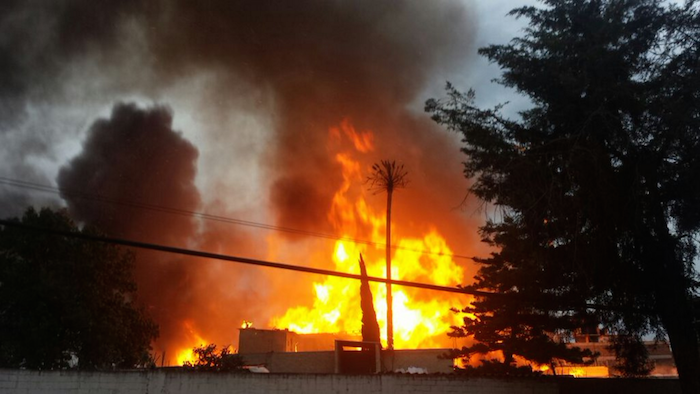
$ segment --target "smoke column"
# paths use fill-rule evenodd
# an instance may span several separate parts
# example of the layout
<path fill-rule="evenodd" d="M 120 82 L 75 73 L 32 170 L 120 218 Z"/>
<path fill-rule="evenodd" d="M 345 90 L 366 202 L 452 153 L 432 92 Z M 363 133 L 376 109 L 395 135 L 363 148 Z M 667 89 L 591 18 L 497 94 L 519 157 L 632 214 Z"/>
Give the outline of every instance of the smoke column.
<path fill-rule="evenodd" d="M 118 201 L 134 201 L 157 207 L 177 207 L 183 210 L 195 211 L 200 208 L 200 195 L 194 184 L 196 172 L 197 149 L 172 128 L 172 115 L 165 106 L 142 109 L 133 104 L 118 103 L 114 106 L 110 118 L 97 120 L 90 128 L 81 154 L 74 158 L 60 171 L 57 179 L 71 212 L 78 220 L 87 222 L 115 236 L 173 245 L 186 245 L 193 233 L 195 224 L 192 218 L 175 215 L 167 215 L 143 209 L 120 205 L 105 204 L 99 201 L 77 198 L 70 191 L 86 191 Z"/>
<path fill-rule="evenodd" d="M 335 230 L 327 218 L 333 194 L 343 180 L 339 164 L 329 152 L 329 130 L 347 120 L 358 130 L 372 130 L 376 148 L 365 165 L 385 158 L 405 163 L 412 184 L 395 199 L 395 216 L 405 227 L 423 230 L 427 223 L 440 229 L 458 253 L 475 242 L 474 219 L 453 210 L 468 188 L 461 174 L 460 157 L 455 139 L 435 126 L 421 111 L 421 93 L 428 83 L 442 85 L 451 71 L 463 66 L 466 54 L 472 51 L 473 22 L 462 1 L 257 1 L 248 0 L 95 2 L 91 0 L 75 0 L 52 4 L 39 1 L 6 1 L 0 8 L 0 143 L 11 146 L 27 145 L 39 154 L 59 156 L 55 148 L 62 140 L 81 140 L 82 146 L 61 169 L 56 179 L 72 214 L 85 223 L 97 225 L 112 235 L 232 254 L 246 253 L 262 242 L 246 232 L 226 226 L 75 198 L 72 190 L 188 210 L 218 211 L 234 216 L 239 209 L 235 200 L 216 195 L 218 190 L 197 190 L 195 179 L 209 173 L 196 165 L 204 160 L 236 172 L 236 155 L 218 158 L 198 156 L 199 139 L 186 140 L 171 124 L 180 113 L 161 105 L 123 104 L 133 98 L 166 104 L 178 98 L 167 96 L 181 81 L 204 75 L 217 81 L 193 92 L 202 96 L 192 113 L 245 114 L 243 109 L 224 106 L 232 96 L 248 108 L 265 105 L 259 112 L 272 127 L 271 138 L 260 136 L 266 149 L 257 162 L 270 186 L 261 206 L 279 226 L 331 233 Z M 226 344 L 243 318 L 267 317 L 282 310 L 307 281 L 294 288 L 273 274 L 139 252 L 136 275 L 141 300 L 152 309 L 161 329 L 160 351 L 183 341 L 183 320 L 195 320 L 198 332 L 209 341 Z M 96 99 L 112 109 L 109 116 L 94 121 L 96 114 L 87 115 L 87 137 L 71 130 L 52 129 L 45 116 L 35 114 L 37 108 L 58 108 L 67 97 L 84 106 Z M 212 126 L 216 131 L 198 137 L 210 144 L 236 140 L 238 129 Z M 26 158 L 7 151 L 1 157 L 21 171 L 37 171 Z M 34 124 L 50 130 L 46 133 L 30 133 Z"/>
<path fill-rule="evenodd" d="M 329 156 L 326 149 L 328 129 L 347 118 L 360 130 L 371 129 L 378 137 L 382 157 L 398 157 L 423 171 L 437 166 L 425 161 L 444 154 L 446 138 L 421 136 L 433 128 L 421 113 L 420 121 L 407 108 L 431 75 L 454 66 L 459 57 L 452 58 L 453 53 L 464 54 L 469 48 L 469 21 L 460 4 L 450 2 L 398 1 L 284 1 L 215 1 L 199 4 L 184 2 L 165 9 L 152 39 L 161 73 L 176 76 L 184 65 L 221 67 L 242 74 L 259 86 L 271 87 L 275 98 L 276 134 L 266 161 L 274 177 L 271 198 L 280 225 L 324 231 L 319 225 L 327 222 L 324 211 L 341 181 L 335 158 Z M 421 176 L 414 170 L 415 179 Z"/>

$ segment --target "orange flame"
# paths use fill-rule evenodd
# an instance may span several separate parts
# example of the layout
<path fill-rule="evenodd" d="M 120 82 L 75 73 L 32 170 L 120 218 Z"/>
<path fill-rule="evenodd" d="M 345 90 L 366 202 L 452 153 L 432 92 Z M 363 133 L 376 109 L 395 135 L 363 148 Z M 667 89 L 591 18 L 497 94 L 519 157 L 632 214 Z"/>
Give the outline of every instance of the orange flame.
<path fill-rule="evenodd" d="M 604 366 L 575 366 L 570 367 L 557 367 L 556 371 L 558 375 L 569 375 L 575 377 L 606 377 L 610 376 L 608 367 Z"/>
<path fill-rule="evenodd" d="M 385 211 L 374 211 L 365 198 L 365 180 L 368 173 L 363 173 L 363 165 L 354 156 L 373 151 L 373 135 L 368 131 L 357 133 L 346 119 L 340 126 L 329 131 L 331 139 L 337 142 L 345 138 L 351 141 L 354 151 L 339 151 L 335 156 L 343 171 L 343 182 L 335 194 L 328 216 L 329 221 L 338 231 L 340 238 L 335 243 L 332 260 L 337 271 L 359 274 L 359 254 L 364 254 L 369 276 L 386 277 L 385 244 Z M 394 341 L 397 348 L 450 346 L 451 341 L 446 334 L 452 325 L 460 325 L 460 316 L 449 311 L 451 307 L 465 305 L 469 300 L 464 296 L 393 286 Z M 286 328 L 299 333 L 344 333 L 358 336 L 361 331 L 361 313 L 358 281 L 328 276 L 325 280 L 313 284 L 315 296 L 312 306 L 301 305 L 288 309 L 285 314 L 272 319 L 271 327 Z M 396 247 L 392 260 L 392 279 L 424 282 L 445 286 L 454 286 L 464 281 L 464 269 L 452 260 L 452 251 L 436 228 L 430 228 L 426 233 L 413 237 L 404 236 L 392 245 Z M 378 321 L 382 332 L 382 340 L 386 343 L 386 286 L 372 283 L 371 287 Z M 401 236 L 401 223 L 394 223 L 394 234 Z M 369 239 L 370 243 L 359 243 L 352 240 Z"/>
<path fill-rule="evenodd" d="M 332 127 L 330 130 L 330 134 L 336 139 L 342 139 L 341 132 L 352 142 L 356 150 L 363 153 L 366 153 L 374 150 L 374 135 L 369 131 L 357 132 L 348 119 L 344 119 L 341 123 L 339 127 Z"/>
<path fill-rule="evenodd" d="M 190 345 L 186 347 L 181 349 L 177 352 L 176 361 L 176 365 L 180 366 L 187 362 L 194 362 L 196 356 L 193 351 L 194 347 L 207 345 L 209 343 L 203 338 L 195 331 L 193 326 L 193 322 L 188 320 L 183 322 L 183 326 L 188 335 L 188 342 Z"/>

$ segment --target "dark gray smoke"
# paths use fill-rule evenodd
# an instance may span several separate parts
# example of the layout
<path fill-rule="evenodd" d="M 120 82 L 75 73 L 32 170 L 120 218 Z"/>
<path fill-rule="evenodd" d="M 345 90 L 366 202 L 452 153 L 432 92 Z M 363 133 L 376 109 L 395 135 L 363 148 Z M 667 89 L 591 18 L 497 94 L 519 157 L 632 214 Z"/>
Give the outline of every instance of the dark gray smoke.
<path fill-rule="evenodd" d="M 400 155 L 408 157 L 413 136 L 435 128 L 427 123 L 411 129 L 400 123 L 410 116 L 407 108 L 429 79 L 455 68 L 471 48 L 472 25 L 462 4 L 456 1 L 428 2 L 417 0 L 395 1 L 261 1 L 253 0 L 192 2 L 175 0 L 102 2 L 74 0 L 64 2 L 14 1 L 3 2 L 0 20 L 0 132 L 17 133 L 18 125 L 32 103 L 67 94 L 62 76 L 71 65 L 87 58 L 106 67 L 104 79 L 112 81 L 109 87 L 119 92 L 118 82 L 139 83 L 135 73 L 151 73 L 154 79 L 141 88 L 148 95 L 192 73 L 209 70 L 242 77 L 261 89 L 270 89 L 274 95 L 277 134 L 271 144 L 267 163 L 275 177 L 271 199 L 281 225 L 319 229 L 317 207 L 327 207 L 340 181 L 336 163 L 325 150 L 327 129 L 348 117 L 358 129 L 370 129 L 378 134 L 383 158 Z M 114 63 L 125 62 L 124 58 L 137 59 L 143 70 L 111 68 Z M 124 43 L 141 42 L 140 53 L 123 53 L 134 49 Z M 234 94 L 248 94 L 238 88 L 223 86 Z M 299 196 L 307 196 L 313 203 L 300 200 Z"/>
<path fill-rule="evenodd" d="M 158 207 L 175 207 L 185 211 L 197 211 L 200 207 L 200 195 L 194 183 L 198 153 L 196 148 L 172 128 L 172 115 L 169 109 L 162 107 L 140 109 L 136 105 L 119 103 L 114 106 L 110 118 L 95 121 L 90 128 L 81 153 L 60 170 L 57 181 L 70 210 L 77 220 L 90 223 L 114 236 L 172 245 L 184 245 L 195 232 L 193 217 L 157 212 Z M 142 205 L 133 207 L 119 202 L 137 202 Z M 87 198 L 81 198 L 80 192 L 88 194 Z M 105 203 L 102 198 L 109 199 L 111 203 Z"/>
<path fill-rule="evenodd" d="M 124 38 L 121 34 L 122 22 L 142 14 L 143 2 L 136 0 L 110 2 L 100 1 L 68 1 L 46 2 L 39 0 L 7 0 L 0 3 L 0 120 L 0 133 L 15 133 L 21 122 L 31 115 L 31 106 L 54 99 L 65 93 L 64 71 L 80 58 L 108 53 Z"/>
<path fill-rule="evenodd" d="M 141 8 L 140 1 L 129 0 L 114 2 L 68 1 L 46 2 L 39 0 L 9 0 L 0 2 L 0 148 L 0 159 L 3 163 L 3 176 L 41 184 L 50 184 L 51 177 L 36 162 L 42 160 L 58 161 L 66 158 L 57 156 L 55 149 L 66 137 L 70 138 L 74 133 L 66 133 L 61 126 L 47 120 L 47 108 L 62 105 L 73 93 L 69 91 L 76 86 L 74 81 L 67 81 L 66 72 L 73 67 L 75 62 L 90 56 L 103 56 L 119 43 L 120 38 L 120 24 L 125 18 L 135 14 Z M 4 217 L 21 213 L 30 204 L 58 204 L 46 196 L 38 196 L 34 193 L 16 189 L 1 188 L 0 193 L 0 215 Z"/>
<path fill-rule="evenodd" d="M 198 225 L 194 217 L 185 213 L 201 210 L 199 193 L 194 184 L 196 172 L 197 149 L 178 132 L 172 129 L 172 114 L 168 108 L 159 106 L 143 109 L 133 104 L 120 103 L 115 105 L 109 118 L 96 120 L 90 128 L 81 153 L 59 170 L 58 183 L 71 214 L 79 221 L 95 226 L 110 236 L 186 248 L 200 237 Z M 160 350 L 174 350 L 188 338 L 183 339 L 183 321 L 199 322 L 200 330 L 212 321 L 219 329 L 222 324 L 231 329 L 239 324 L 240 316 L 226 316 L 221 312 L 227 309 L 227 295 L 220 292 L 230 292 L 231 288 L 221 287 L 216 278 L 208 275 L 214 263 L 181 256 L 138 250 L 136 254 L 135 276 L 138 284 L 138 297 L 143 300 L 161 328 Z M 209 224 L 201 237 L 204 250 L 215 251 L 228 248 L 216 244 L 227 235 L 228 247 L 242 243 L 240 237 L 232 236 L 230 228 Z M 245 313 L 246 298 L 256 296 L 256 291 L 237 294 L 237 303 L 245 307 L 238 308 L 238 313 Z M 244 271 L 227 268 L 228 286 L 233 286 Z M 167 213 L 172 208 L 177 208 L 181 214 Z"/>
<path fill-rule="evenodd" d="M 454 53 L 463 54 L 470 48 L 470 28 L 465 11 L 460 4 L 449 2 L 401 1 L 339 1 L 310 0 L 306 1 L 213 1 L 201 3 L 183 2 L 166 7 L 152 38 L 161 73 L 176 76 L 186 64 L 196 67 L 222 67 L 243 74 L 260 86 L 270 86 L 275 92 L 277 132 L 268 163 L 273 169 L 276 179 L 271 191 L 274 207 L 281 225 L 325 231 L 319 225 L 340 182 L 340 176 L 335 159 L 327 150 L 327 136 L 329 127 L 338 125 L 343 118 L 348 118 L 359 129 L 370 129 L 378 135 L 382 157 L 402 156 L 406 161 L 413 159 L 408 151 L 415 135 L 434 127 L 426 123 L 413 127 L 398 123 L 411 116 L 406 108 L 433 74 L 454 66 Z M 416 148 L 423 150 L 430 147 L 423 145 Z"/>
<path fill-rule="evenodd" d="M 141 0 L 119 1 L 71 0 L 57 2 L 11 0 L 0 3 L 0 145 L 35 152 L 30 156 L 3 147 L 0 156 L 20 176 L 27 174 L 41 184 L 41 177 L 31 156 L 43 155 L 60 164 L 65 159 L 57 147 L 67 140 L 84 140 L 79 131 L 89 128 L 81 150 L 59 172 L 57 181 L 71 212 L 81 221 L 99 226 L 113 235 L 179 246 L 195 245 L 207 250 L 236 254 L 251 244 L 245 233 L 219 224 L 198 223 L 191 218 L 77 198 L 76 192 L 188 210 L 211 210 L 202 201 L 218 201 L 217 212 L 234 217 L 238 201 L 194 187 L 198 159 L 237 172 L 237 155 L 199 158 L 194 144 L 228 142 L 233 152 L 248 149 L 236 144 L 240 130 L 216 124 L 228 113 L 238 116 L 262 102 L 269 103 L 261 112 L 273 129 L 272 135 L 259 134 L 267 149 L 259 160 L 269 195 L 261 196 L 277 225 L 317 232 L 334 232 L 326 214 L 342 180 L 340 166 L 328 145 L 328 130 L 346 119 L 358 129 L 374 132 L 376 150 L 364 159 L 366 164 L 383 159 L 403 161 L 411 179 L 410 188 L 395 195 L 395 219 L 407 230 L 437 226 L 458 252 L 473 241 L 465 234 L 472 225 L 452 211 L 466 191 L 456 142 L 415 109 L 427 84 L 442 85 L 452 70 L 459 68 L 472 48 L 473 25 L 468 11 L 460 1 L 297 0 L 212 0 L 201 2 L 178 0 Z M 140 298 L 154 309 L 165 342 L 180 343 L 182 318 L 197 319 L 210 340 L 235 337 L 232 329 L 243 318 L 270 315 L 272 309 L 254 310 L 251 298 L 273 294 L 252 271 L 204 265 L 192 261 L 140 253 L 137 275 Z M 100 111 L 116 102 L 137 99 L 169 103 L 183 98 L 167 96 L 173 87 L 201 75 L 212 77 L 217 83 L 178 93 L 199 104 L 188 113 L 211 132 L 189 142 L 172 128 L 173 112 L 161 106 L 145 108 L 130 104 L 115 104 L 109 117 L 92 122 Z M 58 127 L 50 108 L 85 113 L 71 117 L 70 127 Z M 225 106 L 231 102 L 243 103 L 244 109 Z M 383 196 L 376 196 L 377 207 L 383 206 Z"/>
<path fill-rule="evenodd" d="M 163 213 L 163 209 L 175 207 L 185 211 L 197 211 L 200 207 L 200 195 L 194 184 L 198 150 L 171 127 L 172 114 L 165 106 L 140 109 L 135 104 L 115 104 L 109 119 L 96 120 L 90 128 L 81 153 L 60 169 L 57 181 L 70 212 L 79 221 L 95 226 L 110 236 L 174 246 L 185 246 L 196 233 L 196 224 L 193 217 Z M 173 329 L 186 318 L 190 318 L 193 305 L 191 292 L 200 277 L 197 265 L 186 259 L 152 252 L 138 251 L 135 272 L 138 284 L 138 296 L 144 300 L 161 327 L 164 342 L 171 342 L 177 335 Z M 138 201 L 138 206 L 127 205 Z"/>

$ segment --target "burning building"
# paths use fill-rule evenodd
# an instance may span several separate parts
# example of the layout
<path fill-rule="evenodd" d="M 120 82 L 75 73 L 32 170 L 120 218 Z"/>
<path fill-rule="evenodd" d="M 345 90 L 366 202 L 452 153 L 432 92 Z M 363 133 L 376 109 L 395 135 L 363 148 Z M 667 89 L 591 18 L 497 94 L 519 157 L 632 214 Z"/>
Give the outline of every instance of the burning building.
<path fill-rule="evenodd" d="M 384 200 L 368 191 L 365 182 L 373 163 L 386 159 L 404 163 L 411 183 L 394 196 L 392 278 L 453 286 L 470 282 L 475 269 L 467 257 L 478 254 L 479 238 L 475 230 L 482 221 L 468 201 L 460 206 L 469 186 L 463 177 L 458 137 L 445 132 L 423 113 L 422 103 L 469 63 L 476 29 L 471 10 L 461 1 L 240 1 L 214 0 L 203 2 L 137 0 L 105 3 L 79 0 L 56 3 L 9 2 L 2 10 L 3 53 L 13 54 L 0 76 L 9 88 L 0 93 L 3 111 L 2 146 L 13 147 L 2 153 L 13 173 L 26 175 L 28 180 L 55 185 L 61 192 L 60 202 L 80 224 L 99 226 L 108 236 L 359 274 L 358 255 L 363 252 L 370 276 L 385 276 Z M 358 283 L 350 280 L 280 272 L 174 255 L 136 251 L 137 296 L 161 328 L 153 351 L 168 365 L 181 364 L 196 346 L 209 343 L 229 344 L 229 330 L 246 317 L 269 327 L 304 333 L 343 333 L 351 336 L 360 333 Z M 396 348 L 439 347 L 452 344 L 445 334 L 456 320 L 448 310 L 470 302 L 467 297 L 396 287 L 393 300 Z M 385 333 L 385 287 L 372 284 L 380 327 Z"/>
<path fill-rule="evenodd" d="M 299 343 L 299 336 L 295 333 L 288 330 L 261 330 L 249 327 L 240 329 L 238 354 L 248 354 L 274 352 L 297 352 Z"/>
<path fill-rule="evenodd" d="M 418 371 L 425 373 L 453 373 L 453 360 L 445 357 L 449 349 L 410 349 L 382 351 L 379 344 L 345 339 L 334 339 L 331 348 L 316 348 L 318 336 L 313 334 L 299 334 L 286 330 L 257 329 L 249 327 L 239 330 L 239 354 L 247 366 L 263 367 L 268 371 L 274 373 L 366 373 Z M 299 351 L 300 348 L 313 350 Z M 332 338 L 332 334 L 325 337 Z"/>

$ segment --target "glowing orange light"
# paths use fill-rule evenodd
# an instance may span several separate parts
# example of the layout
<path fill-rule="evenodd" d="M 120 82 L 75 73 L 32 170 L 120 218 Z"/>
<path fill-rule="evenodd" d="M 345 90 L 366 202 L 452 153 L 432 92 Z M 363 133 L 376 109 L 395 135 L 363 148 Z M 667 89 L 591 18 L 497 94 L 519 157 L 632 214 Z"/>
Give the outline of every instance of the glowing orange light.
<path fill-rule="evenodd" d="M 557 367 L 556 371 L 558 375 L 570 375 L 574 377 L 609 377 L 609 371 L 608 367 L 604 366 L 583 366 L 581 367 Z"/>
<path fill-rule="evenodd" d="M 342 123 L 337 127 L 331 127 L 330 134 L 336 139 L 342 139 L 341 133 L 349 139 L 353 144 L 356 150 L 363 153 L 366 153 L 374 150 L 374 137 L 371 131 L 357 132 L 348 119 L 347 118 L 340 122 Z"/>
<path fill-rule="evenodd" d="M 177 352 L 176 361 L 176 365 L 184 365 L 185 362 L 192 362 L 195 360 L 196 356 L 193 351 L 194 347 L 207 345 L 209 343 L 197 333 L 195 332 L 192 321 L 186 321 L 182 323 L 185 331 L 188 335 L 188 345 Z"/>
<path fill-rule="evenodd" d="M 345 119 L 341 125 L 330 130 L 331 137 L 339 140 L 346 137 L 355 149 L 337 152 L 335 157 L 342 169 L 343 181 L 334 196 L 327 218 L 340 235 L 331 257 L 336 271 L 359 274 L 358 261 L 361 252 L 364 256 L 369 276 L 385 277 L 385 213 L 372 208 L 365 199 L 366 188 L 364 184 L 369 166 L 365 169 L 356 156 L 374 149 L 372 132 L 358 133 Z M 450 346 L 450 340 L 446 335 L 452 325 L 461 325 L 461 316 L 450 312 L 451 307 L 463 305 L 470 301 L 466 297 L 444 293 L 428 293 L 420 290 L 393 286 L 394 339 L 396 348 Z M 277 328 L 286 328 L 299 333 L 344 333 L 358 335 L 361 331 L 361 313 L 358 282 L 336 277 L 329 277 L 312 285 L 316 296 L 312 306 L 299 306 L 289 309 L 281 316 L 273 318 L 270 325 Z M 451 250 L 437 229 L 433 228 L 421 235 L 412 237 L 403 236 L 394 243 L 396 249 L 392 258 L 392 279 L 432 283 L 444 286 L 453 286 L 464 282 L 464 269 L 453 261 Z M 386 342 L 386 286 L 372 283 L 371 287 L 378 321 L 381 329 L 382 340 Z M 370 239 L 370 244 L 351 242 L 355 238 Z M 401 226 L 396 226 L 395 234 L 401 237 Z"/>

